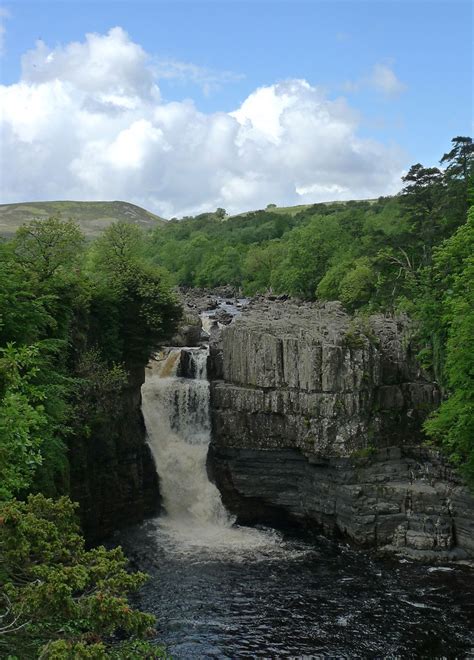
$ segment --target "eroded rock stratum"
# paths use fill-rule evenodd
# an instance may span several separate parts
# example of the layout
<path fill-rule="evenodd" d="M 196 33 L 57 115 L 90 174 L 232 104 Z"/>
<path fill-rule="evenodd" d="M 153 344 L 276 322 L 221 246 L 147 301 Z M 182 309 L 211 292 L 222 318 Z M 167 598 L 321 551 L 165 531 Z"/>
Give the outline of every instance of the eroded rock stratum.
<path fill-rule="evenodd" d="M 437 453 L 424 447 L 421 426 L 427 414 L 439 404 L 439 388 L 418 365 L 410 341 L 410 328 L 407 318 L 376 316 L 364 320 L 351 318 L 338 303 L 308 304 L 259 300 L 250 305 L 245 313 L 211 342 L 211 407 L 213 435 L 209 457 L 209 471 L 220 489 L 226 506 L 243 522 L 274 522 L 286 518 L 321 526 L 328 531 L 341 533 L 361 545 L 378 547 L 427 559 L 474 556 L 474 498 L 462 481 Z"/>

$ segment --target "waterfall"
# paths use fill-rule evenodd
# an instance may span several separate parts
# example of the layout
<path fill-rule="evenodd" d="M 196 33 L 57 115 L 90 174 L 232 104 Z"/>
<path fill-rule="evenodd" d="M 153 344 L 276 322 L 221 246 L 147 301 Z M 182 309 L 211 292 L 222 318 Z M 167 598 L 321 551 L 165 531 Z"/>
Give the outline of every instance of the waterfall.
<path fill-rule="evenodd" d="M 151 361 L 147 368 L 146 379 L 142 389 L 142 409 L 146 425 L 148 440 L 155 462 L 160 481 L 160 489 L 165 513 L 160 519 L 160 525 L 182 544 L 202 547 L 247 548 L 261 548 L 275 543 L 278 534 L 235 526 L 233 517 L 229 515 L 222 503 L 219 491 L 208 479 L 206 467 L 207 454 L 210 440 L 210 392 L 207 377 L 208 348 L 172 348 Z"/>
<path fill-rule="evenodd" d="M 143 401 L 142 406 L 146 424 L 149 442 L 159 473 L 164 508 L 168 518 L 191 525 L 204 525 L 231 526 L 233 521 L 228 515 L 223 505 L 217 488 L 208 480 L 206 468 L 207 453 L 210 440 L 209 387 L 206 367 L 208 350 L 202 349 L 172 349 L 164 359 L 152 363 L 142 390 Z M 188 370 L 196 377 L 190 378 L 177 376 L 182 352 L 187 352 Z"/>

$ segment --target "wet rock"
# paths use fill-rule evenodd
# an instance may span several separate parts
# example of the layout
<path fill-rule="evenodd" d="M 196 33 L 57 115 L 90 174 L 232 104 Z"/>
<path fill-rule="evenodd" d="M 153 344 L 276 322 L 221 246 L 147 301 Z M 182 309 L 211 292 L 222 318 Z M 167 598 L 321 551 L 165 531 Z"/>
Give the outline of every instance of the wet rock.
<path fill-rule="evenodd" d="M 183 319 L 179 327 L 178 333 L 171 339 L 171 345 L 179 347 L 190 347 L 197 346 L 201 343 L 202 323 L 199 313 L 186 305 L 183 311 Z"/>
<path fill-rule="evenodd" d="M 223 325 L 228 325 L 232 322 L 234 318 L 233 314 L 224 309 L 221 308 L 216 311 L 214 318 Z"/>

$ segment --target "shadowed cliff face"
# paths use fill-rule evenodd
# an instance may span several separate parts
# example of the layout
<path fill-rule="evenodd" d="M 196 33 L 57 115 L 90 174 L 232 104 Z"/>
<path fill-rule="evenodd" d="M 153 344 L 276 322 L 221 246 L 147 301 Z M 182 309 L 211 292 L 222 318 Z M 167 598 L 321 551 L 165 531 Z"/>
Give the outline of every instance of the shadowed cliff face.
<path fill-rule="evenodd" d="M 319 305 L 256 301 L 246 313 L 211 343 L 211 372 L 216 378 L 210 387 L 213 436 L 209 458 L 209 469 L 221 491 L 225 505 L 244 522 L 278 522 L 286 518 L 319 525 L 332 532 L 342 533 L 361 545 L 381 547 L 423 557 L 474 554 L 474 499 L 436 453 L 422 448 L 421 423 L 439 402 L 438 388 L 417 365 L 410 345 L 408 319 L 377 316 L 363 321 L 350 318 L 336 302 Z"/>
<path fill-rule="evenodd" d="M 90 437 L 76 438 L 69 448 L 71 471 L 71 497 L 80 504 L 80 515 L 82 527 L 87 540 L 92 543 L 108 536 L 118 527 L 141 521 L 145 516 L 157 512 L 159 505 L 158 479 L 152 456 L 146 441 L 146 434 L 141 409 L 141 397 L 140 388 L 144 381 L 144 367 L 137 367 L 130 370 L 129 381 L 121 396 L 120 405 L 116 415 L 92 426 Z"/>

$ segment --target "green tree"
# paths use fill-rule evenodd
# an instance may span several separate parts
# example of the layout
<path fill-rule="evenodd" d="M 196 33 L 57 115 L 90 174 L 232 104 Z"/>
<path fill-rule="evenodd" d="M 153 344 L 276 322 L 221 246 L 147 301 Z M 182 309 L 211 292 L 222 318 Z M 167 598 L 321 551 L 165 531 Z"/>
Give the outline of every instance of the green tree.
<path fill-rule="evenodd" d="M 16 233 L 14 241 L 15 253 L 19 263 L 26 271 L 37 276 L 40 281 L 47 280 L 62 270 L 67 272 L 72 270 L 78 265 L 85 240 L 78 225 L 71 221 L 63 221 L 58 218 L 52 217 L 44 220 L 35 220 L 19 228 Z"/>
<path fill-rule="evenodd" d="M 263 293 L 270 289 L 272 274 L 277 267 L 284 253 L 284 247 L 280 241 L 275 240 L 264 244 L 252 246 L 247 252 L 243 267 L 244 279 L 243 278 L 244 292 L 248 295 L 253 295 L 258 292 Z"/>
<path fill-rule="evenodd" d="M 443 347 L 436 370 L 441 379 L 446 396 L 438 411 L 425 424 L 427 433 L 440 444 L 451 458 L 474 484 L 474 209 L 470 210 L 467 223 L 458 229 L 456 233 L 434 251 L 432 288 L 419 303 L 425 331 L 432 347 Z"/>
<path fill-rule="evenodd" d="M 44 407 L 45 391 L 34 384 L 35 377 L 38 373 L 39 346 L 15 348 L 13 343 L 4 348 L 0 348 L 0 500 L 10 498 L 31 485 L 35 470 L 42 461 L 41 449 L 48 424 L 48 418 Z"/>
<path fill-rule="evenodd" d="M 171 289 L 170 282 L 166 272 L 146 262 L 141 248 L 142 238 L 139 228 L 123 223 L 117 223 L 109 226 L 92 248 L 92 264 L 91 277 L 95 281 L 100 298 L 108 298 L 109 304 L 116 311 L 113 315 L 116 325 L 116 336 L 121 346 L 110 347 L 115 361 L 141 364 L 147 361 L 152 351 L 175 332 L 183 310 Z M 105 323 L 101 323 L 98 332 L 98 344 L 106 350 L 106 345 L 100 332 Z M 110 329 L 106 332 L 110 337 Z"/>
<path fill-rule="evenodd" d="M 7 245 L 0 244 L 0 346 L 4 346 L 9 342 L 24 344 L 33 343 L 55 326 L 56 322 L 49 308 L 51 301 L 51 296 L 45 291 L 40 292 L 32 279 L 25 276 L 23 268 L 18 264 L 12 249 L 11 243 Z"/>
<path fill-rule="evenodd" d="M 441 164 L 447 164 L 445 172 L 446 176 L 450 179 L 460 180 L 466 188 L 472 183 L 472 178 L 474 174 L 474 145 L 471 137 L 463 136 L 459 136 L 452 139 L 452 149 L 448 152 L 444 154 L 440 161 Z"/>
<path fill-rule="evenodd" d="M 0 581 L 2 586 L 0 592 L 0 655 L 25 660 L 36 658 L 54 659 L 97 658 L 166 658 L 162 648 L 149 646 L 144 640 L 154 624 L 153 616 L 132 609 L 128 600 L 129 594 L 137 590 L 146 580 L 144 573 L 128 573 L 126 559 L 121 549 L 108 550 L 100 546 L 87 551 L 76 520 L 76 505 L 64 497 L 55 502 L 40 495 L 28 497 L 27 502 L 11 501 L 0 505 Z"/>
<path fill-rule="evenodd" d="M 474 145 L 471 137 L 459 136 L 452 139 L 452 147 L 450 151 L 444 154 L 440 161 L 441 164 L 446 166 L 444 175 L 449 191 L 445 212 L 449 220 L 450 227 L 454 228 L 463 222 L 468 208 L 469 200 L 469 190 L 474 190 Z M 470 202 L 474 204 L 474 197 Z"/>
<path fill-rule="evenodd" d="M 403 203 L 409 218 L 413 237 L 419 249 L 422 265 L 431 264 L 431 256 L 436 237 L 439 232 L 441 224 L 443 195 L 444 191 L 444 176 L 438 168 L 425 168 L 418 162 L 411 167 L 407 175 L 401 179 L 406 184 L 401 194 Z"/>

